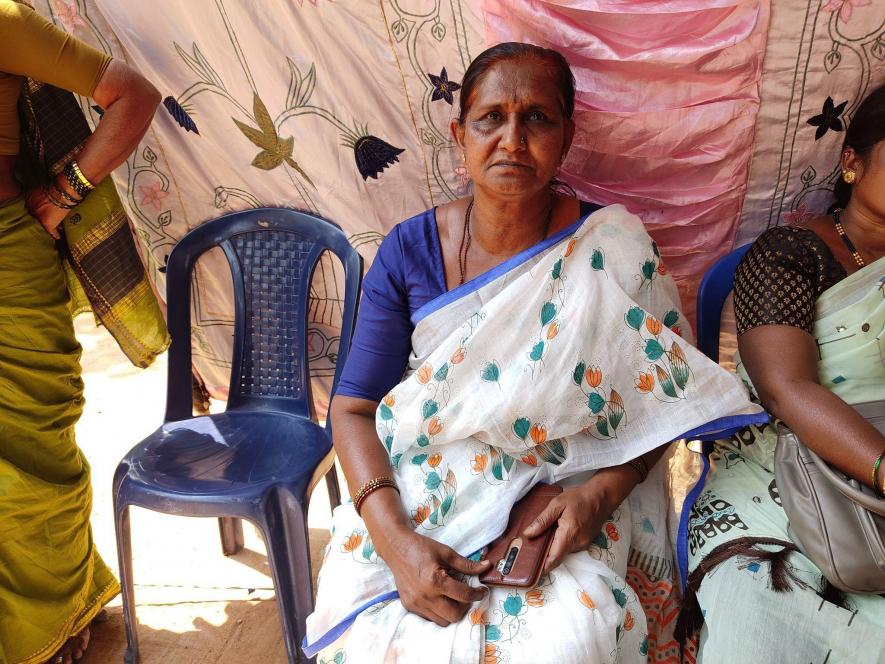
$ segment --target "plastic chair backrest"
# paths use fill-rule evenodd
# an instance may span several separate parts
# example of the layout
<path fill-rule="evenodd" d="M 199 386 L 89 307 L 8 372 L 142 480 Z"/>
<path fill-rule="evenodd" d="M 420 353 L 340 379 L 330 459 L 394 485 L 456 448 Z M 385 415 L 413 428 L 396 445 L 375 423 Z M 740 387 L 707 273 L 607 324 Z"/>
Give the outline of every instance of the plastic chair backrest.
<path fill-rule="evenodd" d="M 698 347 L 704 354 L 715 362 L 719 361 L 719 347 L 720 321 L 723 307 L 728 295 L 733 288 L 735 272 L 739 263 L 752 245 L 748 244 L 734 250 L 721 258 L 706 272 L 699 286 L 697 297 L 697 335 Z"/>
<path fill-rule="evenodd" d="M 169 349 L 166 422 L 192 417 L 191 362 L 191 275 L 198 258 L 212 248 L 219 247 L 227 258 L 233 283 L 235 318 L 231 377 L 227 409 L 246 408 L 285 412 L 311 418 L 312 408 L 307 351 L 308 311 L 311 281 L 317 264 L 324 251 L 332 251 L 342 263 L 344 270 L 342 327 L 333 385 L 334 389 L 346 360 L 355 320 L 362 270 L 361 259 L 338 226 L 308 214 L 284 208 L 260 208 L 228 214 L 203 224 L 187 234 L 174 248 L 167 263 L 167 324 L 173 340 Z"/>

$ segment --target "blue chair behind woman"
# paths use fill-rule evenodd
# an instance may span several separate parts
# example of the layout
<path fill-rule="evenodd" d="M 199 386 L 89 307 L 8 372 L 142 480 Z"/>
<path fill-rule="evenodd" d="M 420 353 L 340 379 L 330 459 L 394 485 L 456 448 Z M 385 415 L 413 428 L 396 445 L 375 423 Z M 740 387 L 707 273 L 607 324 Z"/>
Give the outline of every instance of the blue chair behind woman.
<path fill-rule="evenodd" d="M 321 428 L 313 411 L 307 356 L 307 318 L 311 278 L 323 252 L 334 252 L 344 267 L 343 314 L 334 388 L 346 359 L 355 320 L 362 271 L 361 260 L 338 226 L 295 210 L 265 208 L 229 214 L 201 226 L 186 235 L 172 251 L 167 265 L 168 324 L 172 339 L 169 355 L 165 424 L 132 449 L 120 463 L 114 478 L 114 506 L 127 641 L 126 663 L 138 662 L 138 653 L 128 508 L 133 505 L 176 515 L 219 517 L 225 555 L 242 549 L 241 518 L 256 524 L 266 543 L 290 663 L 298 661 L 298 646 L 304 634 L 304 621 L 313 606 L 307 523 L 308 500 L 314 484 L 325 472 L 332 506 L 340 502 L 329 427 Z M 226 412 L 193 419 L 191 388 L 191 279 L 198 257 L 216 246 L 224 252 L 232 273 L 235 309 L 232 371 Z"/>
<path fill-rule="evenodd" d="M 715 362 L 719 361 L 719 341 L 721 314 L 728 295 L 733 289 L 735 272 L 740 261 L 750 248 L 750 243 L 734 250 L 717 260 L 705 274 L 699 286 L 697 297 L 697 346 L 704 354 Z"/>

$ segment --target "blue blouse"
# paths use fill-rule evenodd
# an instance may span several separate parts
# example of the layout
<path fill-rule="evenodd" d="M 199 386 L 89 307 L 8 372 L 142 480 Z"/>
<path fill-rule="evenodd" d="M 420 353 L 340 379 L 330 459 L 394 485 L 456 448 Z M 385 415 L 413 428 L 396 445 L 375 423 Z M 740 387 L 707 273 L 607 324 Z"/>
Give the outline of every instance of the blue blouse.
<path fill-rule="evenodd" d="M 337 394 L 379 402 L 385 394 L 402 380 L 411 352 L 411 335 L 419 320 L 415 315 L 421 307 L 446 292 L 445 273 L 434 207 L 396 225 L 381 243 L 374 261 L 363 281 L 362 294 L 354 337 L 337 389 Z M 602 206 L 581 202 L 579 216 L 584 217 Z"/>

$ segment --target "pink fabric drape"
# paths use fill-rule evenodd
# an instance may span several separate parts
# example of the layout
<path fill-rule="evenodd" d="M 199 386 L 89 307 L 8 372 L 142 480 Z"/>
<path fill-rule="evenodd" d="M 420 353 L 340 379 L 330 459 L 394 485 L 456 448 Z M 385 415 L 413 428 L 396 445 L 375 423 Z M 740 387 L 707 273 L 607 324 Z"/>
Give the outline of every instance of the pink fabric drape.
<path fill-rule="evenodd" d="M 486 43 L 509 41 L 531 42 L 558 50 L 569 60 L 577 81 L 576 137 L 561 174 L 583 198 L 600 203 L 622 203 L 643 218 L 662 250 L 667 265 L 679 284 L 685 310 L 693 319 L 695 291 L 701 276 L 714 260 L 732 249 L 744 198 L 759 103 L 760 82 L 769 18 L 769 0 L 482 0 Z"/>

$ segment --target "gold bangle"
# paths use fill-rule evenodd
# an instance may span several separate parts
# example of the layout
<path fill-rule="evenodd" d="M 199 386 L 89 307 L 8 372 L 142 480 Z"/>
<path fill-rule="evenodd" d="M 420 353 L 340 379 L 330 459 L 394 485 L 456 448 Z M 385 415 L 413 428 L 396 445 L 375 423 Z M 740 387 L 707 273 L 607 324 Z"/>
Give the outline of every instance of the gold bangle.
<path fill-rule="evenodd" d="M 362 504 L 369 495 L 375 491 L 382 488 L 387 487 L 394 488 L 399 494 L 399 489 L 394 479 L 389 476 L 380 476 L 369 480 L 362 485 L 353 497 L 353 502 L 355 510 L 359 516 Z"/>
<path fill-rule="evenodd" d="M 85 187 L 90 190 L 95 190 L 95 185 L 90 182 L 85 176 L 82 172 L 76 160 L 72 160 L 70 163 L 71 167 L 80 183 Z"/>

